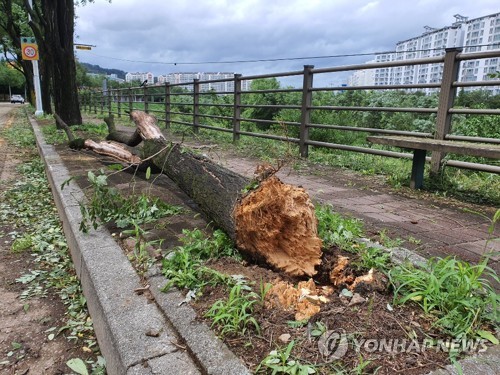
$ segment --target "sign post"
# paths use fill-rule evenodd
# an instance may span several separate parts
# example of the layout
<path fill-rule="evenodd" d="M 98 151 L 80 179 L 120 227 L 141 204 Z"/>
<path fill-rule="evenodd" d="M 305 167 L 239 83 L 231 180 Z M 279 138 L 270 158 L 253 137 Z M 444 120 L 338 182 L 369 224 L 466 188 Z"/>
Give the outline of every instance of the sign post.
<path fill-rule="evenodd" d="M 44 112 L 43 111 L 40 81 L 38 63 L 39 56 L 38 53 L 38 47 L 35 38 L 31 37 L 21 37 L 21 45 L 23 60 L 31 60 L 33 65 L 33 78 L 34 84 L 36 105 L 35 116 L 42 116 Z M 28 0 L 29 7 L 32 9 L 32 0 Z M 31 22 L 31 16 L 28 11 L 28 18 Z"/>

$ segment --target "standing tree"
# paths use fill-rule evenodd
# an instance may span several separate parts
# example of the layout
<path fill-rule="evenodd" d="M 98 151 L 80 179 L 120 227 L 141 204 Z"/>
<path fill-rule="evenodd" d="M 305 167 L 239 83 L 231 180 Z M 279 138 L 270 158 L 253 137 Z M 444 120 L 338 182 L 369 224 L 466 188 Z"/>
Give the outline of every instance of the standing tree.
<path fill-rule="evenodd" d="M 51 75 L 53 99 L 55 111 L 67 124 L 77 125 L 82 123 L 76 80 L 76 68 L 73 43 L 75 10 L 73 0 L 40 0 L 40 7 L 36 1 L 32 8 L 29 1 L 25 0 L 25 6 L 31 16 L 30 25 L 36 37 L 41 43 L 44 65 L 47 69 L 45 73 Z"/>

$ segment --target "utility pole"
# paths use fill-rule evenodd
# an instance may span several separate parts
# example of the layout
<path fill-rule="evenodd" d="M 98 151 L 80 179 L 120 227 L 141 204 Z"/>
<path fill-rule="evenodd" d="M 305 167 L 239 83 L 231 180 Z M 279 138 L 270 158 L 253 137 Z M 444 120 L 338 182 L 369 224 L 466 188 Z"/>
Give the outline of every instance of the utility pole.
<path fill-rule="evenodd" d="M 36 60 L 32 60 L 33 68 L 33 76 L 34 86 L 35 92 L 36 106 L 35 116 L 41 116 L 44 114 L 43 110 L 41 92 L 40 79 L 39 74 L 38 61 Z M 32 2 L 32 0 L 29 0 L 29 5 L 31 9 L 33 9 Z M 30 22 L 31 20 L 31 16 L 29 11 L 28 13 L 28 18 Z"/>

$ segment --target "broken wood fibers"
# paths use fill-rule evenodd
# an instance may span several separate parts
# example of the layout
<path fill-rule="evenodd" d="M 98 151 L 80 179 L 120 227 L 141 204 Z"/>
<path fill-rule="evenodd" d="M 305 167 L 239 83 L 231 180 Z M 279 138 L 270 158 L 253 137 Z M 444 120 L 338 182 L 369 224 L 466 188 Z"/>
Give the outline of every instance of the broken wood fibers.
<path fill-rule="evenodd" d="M 268 264 L 293 276 L 312 275 L 316 274 L 315 267 L 321 263 L 321 241 L 317 235 L 317 221 L 313 205 L 306 191 L 302 188 L 283 183 L 277 177 L 272 176 L 262 181 L 257 189 L 242 197 L 242 191 L 252 181 L 213 162 L 207 158 L 193 153 L 177 144 L 168 142 L 157 126 L 155 117 L 140 111 L 133 111 L 130 115 L 137 126 L 139 133 L 144 140 L 143 158 L 152 157 L 153 164 L 178 184 L 220 228 L 226 231 L 241 251 L 258 260 L 263 260 Z"/>
<path fill-rule="evenodd" d="M 306 191 L 302 188 L 283 183 L 275 176 L 271 176 L 260 183 L 259 187 L 243 198 L 235 207 L 234 214 L 236 229 L 236 242 L 238 248 L 258 258 L 264 256 L 267 262 L 291 275 L 312 275 L 316 274 L 315 267 L 321 263 L 321 247 L 322 243 L 317 234 L 317 221 L 314 207 Z"/>

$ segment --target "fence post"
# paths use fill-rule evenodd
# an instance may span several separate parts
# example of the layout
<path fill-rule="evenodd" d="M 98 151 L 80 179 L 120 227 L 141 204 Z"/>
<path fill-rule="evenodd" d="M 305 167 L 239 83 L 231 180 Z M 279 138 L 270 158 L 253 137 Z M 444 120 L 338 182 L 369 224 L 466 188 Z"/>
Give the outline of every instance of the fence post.
<path fill-rule="evenodd" d="M 241 86 L 242 88 L 241 79 L 242 74 L 234 74 L 234 101 L 233 106 L 234 104 L 233 117 L 233 142 L 238 142 L 240 138 L 240 127 L 241 119 L 240 121 L 241 115 Z"/>
<path fill-rule="evenodd" d="M 311 90 L 313 86 L 313 74 L 312 70 L 314 67 L 314 65 L 304 65 L 303 79 L 302 102 L 301 113 L 300 136 L 299 145 L 300 155 L 303 157 L 308 157 L 308 147 L 307 142 L 309 138 L 309 133 L 308 124 L 310 123 L 311 111 L 310 107 L 312 104 L 312 92 Z"/>
<path fill-rule="evenodd" d="M 122 101 L 121 89 L 117 89 L 117 112 L 119 119 L 121 116 L 121 99 Z"/>
<path fill-rule="evenodd" d="M 100 114 L 102 115 L 104 112 L 104 107 L 106 98 L 105 95 L 105 91 L 103 91 L 101 92 L 100 109 Z"/>
<path fill-rule="evenodd" d="M 457 80 L 459 71 L 460 61 L 456 60 L 457 54 L 461 52 L 462 48 L 447 48 L 446 51 L 444 62 L 443 74 L 441 83 L 439 101 L 436 119 L 436 130 L 434 138 L 440 140 L 444 140 L 446 136 L 451 130 L 451 125 L 452 115 L 449 111 L 453 106 L 457 90 L 452 84 Z M 443 152 L 433 151 L 431 159 L 431 174 L 436 175 L 440 173 L 442 159 L 446 155 Z"/>
<path fill-rule="evenodd" d="M 112 100 L 113 90 L 109 89 L 108 90 L 108 116 L 111 117 L 112 111 Z"/>
<path fill-rule="evenodd" d="M 144 111 L 147 113 L 149 113 L 149 107 L 147 91 L 147 87 L 145 84 L 143 87 L 143 95 L 144 107 Z"/>
<path fill-rule="evenodd" d="M 128 90 L 129 109 L 129 113 L 131 113 L 133 110 L 133 99 L 132 90 L 131 86 Z"/>
<path fill-rule="evenodd" d="M 170 115 L 171 117 L 170 111 L 171 113 L 171 104 L 170 87 L 170 83 L 166 81 L 165 86 L 165 96 L 164 100 L 165 106 L 165 123 L 166 129 L 169 129 L 171 124 L 170 125 L 171 120 Z"/>
<path fill-rule="evenodd" d="M 193 129 L 194 133 L 198 133 L 199 131 L 199 96 L 200 88 L 199 79 L 194 79 L 193 82 Z"/>
<path fill-rule="evenodd" d="M 92 95 L 92 102 L 94 109 L 94 114 L 97 114 L 97 105 L 98 101 L 97 96 L 98 95 L 97 92 L 93 92 Z"/>

